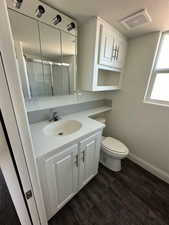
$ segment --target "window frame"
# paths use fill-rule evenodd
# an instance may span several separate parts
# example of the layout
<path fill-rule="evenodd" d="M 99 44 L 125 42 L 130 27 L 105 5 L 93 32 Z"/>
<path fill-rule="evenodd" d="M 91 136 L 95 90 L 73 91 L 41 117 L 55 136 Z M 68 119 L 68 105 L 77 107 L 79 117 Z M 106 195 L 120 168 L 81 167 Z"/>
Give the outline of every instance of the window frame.
<path fill-rule="evenodd" d="M 169 34 L 169 31 L 166 32 L 160 32 L 159 37 L 158 39 L 156 48 L 153 61 L 151 70 L 150 75 L 148 81 L 144 98 L 144 103 L 147 103 L 157 105 L 169 107 L 169 101 L 154 99 L 151 98 L 151 96 L 155 80 L 158 73 L 164 73 L 162 74 L 169 73 L 169 68 L 165 69 L 156 69 L 156 67 L 159 57 L 162 46 L 163 40 L 165 35 L 168 34 Z"/>

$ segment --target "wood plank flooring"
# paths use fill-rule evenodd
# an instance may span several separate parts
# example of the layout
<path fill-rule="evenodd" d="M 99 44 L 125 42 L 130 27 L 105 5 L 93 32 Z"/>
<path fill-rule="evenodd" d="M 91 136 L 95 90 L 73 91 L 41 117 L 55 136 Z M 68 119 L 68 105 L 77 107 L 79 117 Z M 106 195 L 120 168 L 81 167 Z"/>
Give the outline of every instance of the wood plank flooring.
<path fill-rule="evenodd" d="M 100 165 L 99 174 L 86 186 L 63 208 L 49 221 L 49 225 L 169 225 L 169 185 L 149 173 L 126 158 L 123 162 L 123 168 L 121 172 L 115 173 L 107 169 Z"/>

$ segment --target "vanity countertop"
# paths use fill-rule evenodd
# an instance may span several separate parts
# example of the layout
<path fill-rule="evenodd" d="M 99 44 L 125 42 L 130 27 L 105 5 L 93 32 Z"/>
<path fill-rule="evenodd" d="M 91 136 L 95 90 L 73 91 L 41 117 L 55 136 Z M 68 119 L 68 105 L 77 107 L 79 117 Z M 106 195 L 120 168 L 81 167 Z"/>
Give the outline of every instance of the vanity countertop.
<path fill-rule="evenodd" d="M 65 116 L 60 120 L 58 121 L 65 120 L 76 120 L 80 122 L 81 122 L 82 126 L 80 130 L 70 135 L 64 136 L 48 136 L 44 134 L 43 129 L 46 126 L 52 122 L 47 121 L 43 121 L 38 123 L 33 124 L 30 126 L 31 130 L 31 133 L 34 147 L 35 155 L 36 158 L 40 158 L 44 156 L 45 155 L 50 154 L 57 149 L 59 153 L 60 149 L 67 145 L 72 144 L 76 141 L 81 139 L 82 138 L 102 129 L 106 126 L 105 125 L 93 119 L 89 118 L 89 116 L 97 115 L 97 114 L 108 111 L 111 111 L 111 107 L 104 106 L 98 108 L 92 109 L 72 114 Z"/>

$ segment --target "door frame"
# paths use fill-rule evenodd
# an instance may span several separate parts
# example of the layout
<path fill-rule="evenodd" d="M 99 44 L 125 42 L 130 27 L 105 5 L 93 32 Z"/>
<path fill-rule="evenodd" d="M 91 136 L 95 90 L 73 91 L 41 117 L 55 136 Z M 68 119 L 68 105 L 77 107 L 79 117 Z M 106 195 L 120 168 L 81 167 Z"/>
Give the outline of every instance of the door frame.
<path fill-rule="evenodd" d="M 24 197 L 21 190 L 17 175 L 13 162 L 9 148 L 9 146 L 7 142 L 4 130 L 4 123 L 2 126 L 3 120 L 2 122 L 2 118 L 0 118 L 0 166 L 3 175 L 12 200 L 17 214 L 20 221 L 21 225 L 32 225 L 31 219 L 28 212 L 25 202 Z"/>
<path fill-rule="evenodd" d="M 0 38 L 0 45 L 1 61 L 0 82 L 0 106 L 1 110 L 4 120 L 16 163 L 23 188 L 25 193 L 29 190 L 32 190 L 33 197 L 28 200 L 27 201 L 29 209 L 32 219 L 34 225 L 47 225 L 47 221 L 43 198 L 39 179 L 35 160 L 33 150 L 33 146 L 30 131 L 26 108 L 19 75 L 19 71 L 17 65 L 14 44 L 7 8 L 6 0 L 1 0 L 0 15 L 1 27 Z"/>
<path fill-rule="evenodd" d="M 12 200 L 17 214 L 20 221 L 21 225 L 32 225 L 27 208 L 25 202 L 20 186 L 17 175 L 11 156 L 9 149 L 4 132 L 4 129 L 0 120 L 0 167 L 6 183 Z"/>

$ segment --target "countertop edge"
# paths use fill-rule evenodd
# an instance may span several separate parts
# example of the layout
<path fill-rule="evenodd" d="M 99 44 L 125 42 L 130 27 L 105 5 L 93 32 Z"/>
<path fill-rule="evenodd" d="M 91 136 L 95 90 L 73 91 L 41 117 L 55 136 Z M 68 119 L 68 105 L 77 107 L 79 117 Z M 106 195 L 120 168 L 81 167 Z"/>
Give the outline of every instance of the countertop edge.
<path fill-rule="evenodd" d="M 50 149 L 45 152 L 40 153 L 37 151 L 36 150 L 36 144 L 34 145 L 33 137 L 32 139 L 34 147 L 34 155 L 36 160 L 37 160 L 46 156 L 50 154 L 57 149 L 61 149 L 66 146 L 70 144 L 72 144 L 76 141 L 81 140 L 81 138 L 86 137 L 96 132 L 100 132 L 98 131 L 101 130 L 105 127 L 105 125 L 97 121 L 97 123 L 100 123 L 100 127 L 99 125 L 95 130 L 93 130 L 90 132 L 86 132 L 86 133 L 81 135 L 77 137 L 75 135 L 75 138 L 69 142 L 62 143 L 64 144 L 59 146 L 56 145 L 56 148 L 53 147 L 49 148 Z M 93 118 L 90 118 L 90 116 L 94 116 L 101 113 L 107 112 L 112 110 L 112 108 L 107 106 L 104 106 L 100 107 L 93 109 L 86 110 L 84 111 L 71 114 L 68 117 L 72 116 L 71 117 L 75 116 L 75 118 L 80 117 L 85 117 L 89 119 L 94 120 Z M 46 121 L 42 121 L 42 122 L 32 124 L 30 127 L 32 126 L 31 131 L 35 125 L 36 127 L 36 124 L 44 123 Z M 65 119 L 67 117 L 66 115 Z M 33 133 L 32 131 L 31 133 Z"/>

